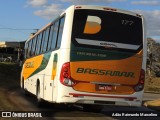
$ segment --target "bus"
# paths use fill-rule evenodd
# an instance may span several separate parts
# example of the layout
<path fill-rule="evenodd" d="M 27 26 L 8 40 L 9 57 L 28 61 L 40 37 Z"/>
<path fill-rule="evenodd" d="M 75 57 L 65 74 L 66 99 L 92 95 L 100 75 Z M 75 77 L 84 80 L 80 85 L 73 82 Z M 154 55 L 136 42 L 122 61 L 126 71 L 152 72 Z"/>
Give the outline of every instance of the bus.
<path fill-rule="evenodd" d="M 73 5 L 68 8 L 52 22 L 48 24 L 40 30 L 32 37 L 27 40 L 25 44 L 25 60 L 22 68 L 20 84 L 23 90 L 33 94 L 36 96 L 38 105 L 41 105 L 45 101 L 53 103 L 77 104 L 83 106 L 83 110 L 87 111 L 91 110 L 100 111 L 104 105 L 136 106 L 141 106 L 144 88 L 146 65 L 146 43 L 145 36 L 144 19 L 142 15 L 129 11 L 107 7 L 102 6 L 82 5 Z"/>

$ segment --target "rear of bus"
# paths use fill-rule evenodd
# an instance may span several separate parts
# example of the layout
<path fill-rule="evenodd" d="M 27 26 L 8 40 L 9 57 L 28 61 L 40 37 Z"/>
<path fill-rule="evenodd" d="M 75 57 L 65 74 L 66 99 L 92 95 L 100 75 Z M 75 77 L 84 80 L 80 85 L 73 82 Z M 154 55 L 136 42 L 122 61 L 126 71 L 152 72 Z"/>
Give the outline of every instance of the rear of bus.
<path fill-rule="evenodd" d="M 68 92 L 65 96 L 66 101 L 71 102 L 86 104 L 109 104 L 129 106 L 140 106 L 142 101 L 143 91 L 144 87 L 145 71 L 145 59 L 144 55 L 146 54 L 145 50 L 144 52 L 145 46 L 143 26 L 143 17 L 140 15 L 134 13 L 111 8 L 90 6 L 76 6 L 74 11 L 72 31 L 71 37 L 70 54 L 70 62 L 64 63 L 61 69 L 60 80 L 61 84 L 69 88 Z"/>

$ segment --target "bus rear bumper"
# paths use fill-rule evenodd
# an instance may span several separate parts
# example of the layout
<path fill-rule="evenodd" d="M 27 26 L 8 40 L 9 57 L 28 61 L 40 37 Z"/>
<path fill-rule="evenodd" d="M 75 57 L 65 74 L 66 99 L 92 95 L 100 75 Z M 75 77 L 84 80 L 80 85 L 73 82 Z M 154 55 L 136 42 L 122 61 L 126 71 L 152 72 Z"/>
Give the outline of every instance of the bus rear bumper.
<path fill-rule="evenodd" d="M 140 107 L 142 103 L 142 97 L 137 98 L 135 94 L 129 96 L 121 95 L 116 96 L 116 95 L 114 96 L 108 95 L 86 94 L 69 93 L 69 95 L 64 95 L 60 101 L 56 101 L 59 103 L 69 103 L 86 104 L 91 104 L 108 105 L 125 106 L 131 106 Z"/>

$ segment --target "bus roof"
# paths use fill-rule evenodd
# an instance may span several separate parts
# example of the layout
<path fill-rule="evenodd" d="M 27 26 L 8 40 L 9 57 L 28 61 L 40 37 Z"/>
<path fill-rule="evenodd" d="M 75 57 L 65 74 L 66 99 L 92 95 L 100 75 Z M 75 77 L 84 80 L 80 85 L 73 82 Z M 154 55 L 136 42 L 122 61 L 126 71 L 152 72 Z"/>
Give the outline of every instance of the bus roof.
<path fill-rule="evenodd" d="M 90 5 L 73 5 L 69 7 L 65 10 L 65 11 L 61 13 L 58 17 L 63 15 L 65 13 L 71 8 L 74 8 L 75 10 L 78 9 L 86 9 L 99 10 L 110 11 L 114 12 L 123 13 L 139 17 L 143 17 L 141 14 L 130 11 L 119 9 L 106 6 L 102 6 Z M 37 32 L 30 38 L 27 40 L 25 41 L 28 42 L 29 41 L 40 33 L 44 30 L 49 26 L 53 24 L 54 21 L 53 21 L 49 23 L 42 28 Z M 57 19 L 56 17 L 55 21 Z"/>
<path fill-rule="evenodd" d="M 72 5 L 76 8 L 74 9 L 91 9 L 100 10 L 109 11 L 123 13 L 129 14 L 135 16 L 141 17 L 142 15 L 138 13 L 133 12 L 128 10 L 124 10 L 116 8 L 114 8 L 107 6 L 103 6 L 89 5 Z"/>

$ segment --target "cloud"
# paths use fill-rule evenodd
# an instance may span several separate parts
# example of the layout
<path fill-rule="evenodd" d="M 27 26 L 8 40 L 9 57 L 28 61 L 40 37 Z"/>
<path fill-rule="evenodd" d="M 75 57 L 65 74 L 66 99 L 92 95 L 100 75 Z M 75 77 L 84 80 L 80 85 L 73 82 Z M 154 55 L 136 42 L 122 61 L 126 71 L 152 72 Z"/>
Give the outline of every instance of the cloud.
<path fill-rule="evenodd" d="M 138 5 L 145 5 L 156 6 L 160 5 L 160 1 L 156 0 L 152 0 L 148 1 L 147 0 L 144 0 L 140 1 L 132 1 L 131 4 Z"/>
<path fill-rule="evenodd" d="M 63 6 L 59 4 L 52 4 L 50 5 L 44 6 L 43 9 L 35 11 L 34 14 L 38 16 L 42 17 L 46 19 L 50 19 L 56 17 L 57 16 L 64 11 L 61 7 Z"/>
<path fill-rule="evenodd" d="M 27 7 L 31 6 L 32 7 L 36 7 L 36 10 L 32 13 L 34 13 L 34 15 L 39 16 L 46 19 L 52 19 L 57 16 L 62 12 L 63 12 L 63 9 L 61 7 L 63 6 L 60 4 L 55 4 L 52 2 L 54 4 L 49 4 L 49 0 L 27 0 Z M 39 10 L 37 10 L 38 7 Z"/>
<path fill-rule="evenodd" d="M 47 4 L 48 0 L 28 0 L 27 3 L 27 4 L 32 6 L 33 7 L 40 7 Z"/>
<path fill-rule="evenodd" d="M 74 4 L 88 4 L 101 3 L 109 4 L 113 2 L 123 2 L 128 0 L 59 0 L 62 2 L 66 2 Z"/>
<path fill-rule="evenodd" d="M 66 10 L 66 3 L 67 5 L 76 4 L 109 4 L 113 2 L 124 2 L 128 0 L 52 0 L 52 3 L 53 4 L 49 4 L 51 1 L 47 0 L 28 0 L 27 4 L 31 6 L 32 7 L 38 7 L 39 10 L 34 11 L 34 14 L 37 16 L 39 16 L 46 19 L 52 19 L 54 18 L 64 11 L 65 8 Z M 143 14 L 145 18 L 147 27 L 147 36 L 160 36 L 160 10 L 147 11 L 141 10 L 132 10 L 135 12 Z M 160 5 L 160 1 L 156 0 L 150 1 L 152 0 L 143 0 L 139 1 L 135 1 L 131 2 L 132 4 L 137 5 Z M 55 4 L 58 3 L 60 4 Z"/>
<path fill-rule="evenodd" d="M 48 4 L 51 3 L 51 0 L 27 0 L 27 5 L 33 7 L 37 7 L 40 9 L 35 11 L 34 10 L 34 14 L 41 17 L 46 19 L 50 19 L 54 17 L 52 16 L 57 16 L 59 14 L 63 11 L 65 11 L 61 8 L 64 7 L 65 9 L 64 4 L 68 3 L 68 5 L 77 4 L 98 4 L 96 3 L 101 4 L 99 3 L 103 4 L 106 3 L 104 4 L 109 4 L 113 2 L 123 2 L 127 0 L 52 0 L 52 4 Z M 60 3 L 61 4 L 56 4 L 56 3 Z"/>
<path fill-rule="evenodd" d="M 134 10 L 134 12 L 141 13 L 145 18 L 146 22 L 147 36 L 160 36 L 160 21 L 159 23 L 160 19 L 160 10 L 147 11 L 139 10 Z"/>

